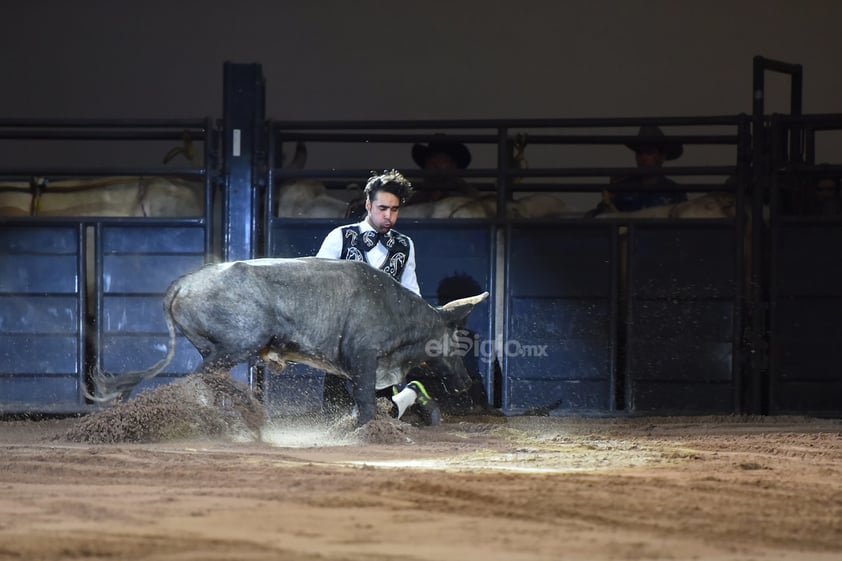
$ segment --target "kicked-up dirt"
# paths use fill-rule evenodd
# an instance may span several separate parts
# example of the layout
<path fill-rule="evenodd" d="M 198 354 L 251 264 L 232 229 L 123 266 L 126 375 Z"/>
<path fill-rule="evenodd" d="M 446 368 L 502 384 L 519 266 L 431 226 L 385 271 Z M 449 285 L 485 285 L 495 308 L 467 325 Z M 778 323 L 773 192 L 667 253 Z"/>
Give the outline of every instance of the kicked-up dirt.
<path fill-rule="evenodd" d="M 175 424 L 165 408 L 141 417 L 159 425 L 153 431 L 124 428 L 143 421 L 107 409 L 84 418 L 0 421 L 0 560 L 230 560 L 249 561 L 366 560 L 503 561 L 560 560 L 842 560 L 842 421 L 806 418 L 724 417 L 657 418 L 449 417 L 438 427 L 420 427 L 382 417 L 357 430 L 351 423 L 329 427 L 316 420 L 273 418 L 256 433 L 239 422 L 209 422 L 205 414 Z"/>

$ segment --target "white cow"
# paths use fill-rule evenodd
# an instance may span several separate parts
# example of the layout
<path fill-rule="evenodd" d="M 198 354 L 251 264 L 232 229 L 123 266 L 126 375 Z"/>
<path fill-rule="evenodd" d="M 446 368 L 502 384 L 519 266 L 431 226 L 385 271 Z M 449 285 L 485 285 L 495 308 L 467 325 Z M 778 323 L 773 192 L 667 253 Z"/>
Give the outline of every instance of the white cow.
<path fill-rule="evenodd" d="M 304 218 L 330 218 L 345 217 L 348 209 L 348 202 L 340 199 L 329 194 L 328 189 L 321 181 L 309 179 L 299 179 L 286 182 L 279 187 L 277 215 L 281 217 Z"/>
<path fill-rule="evenodd" d="M 467 196 L 456 196 L 446 197 L 437 201 L 408 205 L 401 210 L 401 216 L 411 218 L 494 218 L 497 213 L 497 194 L 483 194 L 475 197 Z M 527 193 L 512 201 L 508 201 L 506 206 L 508 218 L 552 218 L 562 216 L 566 210 L 566 205 L 559 195 L 552 193 Z"/>
<path fill-rule="evenodd" d="M 89 178 L 49 182 L 41 178 L 34 178 L 29 184 L 18 182 L 0 184 L 0 216 L 94 216 L 117 217 L 181 217 L 202 215 L 204 210 L 204 183 L 173 177 L 139 176 L 118 176 L 116 177 Z"/>
<path fill-rule="evenodd" d="M 682 219 L 717 218 L 734 218 L 736 214 L 736 200 L 734 195 L 729 193 L 716 192 L 706 194 L 678 203 L 644 208 L 636 211 L 616 211 L 600 213 L 595 217 L 600 219 L 613 218 L 678 218 Z"/>

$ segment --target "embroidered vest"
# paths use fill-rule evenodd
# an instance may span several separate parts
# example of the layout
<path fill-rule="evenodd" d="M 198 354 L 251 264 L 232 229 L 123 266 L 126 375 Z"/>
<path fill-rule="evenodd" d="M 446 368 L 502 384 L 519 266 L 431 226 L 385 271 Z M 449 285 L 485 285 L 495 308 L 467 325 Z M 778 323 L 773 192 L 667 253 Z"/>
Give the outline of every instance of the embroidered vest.
<path fill-rule="evenodd" d="M 379 268 L 399 282 L 408 259 L 410 246 L 408 237 L 392 229 L 380 240 L 374 236 L 374 232 L 363 234 L 357 224 L 342 228 L 342 250 L 340 254 L 340 259 L 361 261 L 371 264 L 367 257 L 367 252 L 371 249 L 381 240 L 388 252 L 386 259 Z"/>

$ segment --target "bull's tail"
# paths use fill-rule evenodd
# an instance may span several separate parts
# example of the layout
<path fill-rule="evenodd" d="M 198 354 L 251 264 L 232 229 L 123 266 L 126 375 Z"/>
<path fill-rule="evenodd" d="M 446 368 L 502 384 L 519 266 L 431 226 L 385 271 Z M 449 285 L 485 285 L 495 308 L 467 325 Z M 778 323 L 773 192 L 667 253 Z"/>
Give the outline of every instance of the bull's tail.
<path fill-rule="evenodd" d="M 142 381 L 155 377 L 169 365 L 174 357 L 176 348 L 176 332 L 171 310 L 171 305 L 179 290 L 178 283 L 174 283 L 168 290 L 163 301 L 164 313 L 169 335 L 166 355 L 159 361 L 147 369 L 141 371 L 129 372 L 118 375 L 108 375 L 101 371 L 98 364 L 91 377 L 96 395 L 91 395 L 85 388 L 85 396 L 90 400 L 98 402 L 108 402 L 120 397 L 125 398 Z"/>

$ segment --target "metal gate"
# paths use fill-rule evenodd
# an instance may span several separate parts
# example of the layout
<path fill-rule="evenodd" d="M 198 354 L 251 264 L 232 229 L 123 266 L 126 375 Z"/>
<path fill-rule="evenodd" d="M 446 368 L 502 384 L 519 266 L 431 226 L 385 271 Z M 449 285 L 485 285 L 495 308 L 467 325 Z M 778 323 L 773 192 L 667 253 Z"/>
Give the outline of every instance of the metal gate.
<path fill-rule="evenodd" d="M 763 393 L 765 410 L 771 414 L 805 414 L 835 416 L 842 412 L 842 280 L 842 212 L 839 189 L 842 166 L 837 162 L 820 165 L 815 162 L 817 134 L 824 131 L 842 131 L 842 116 L 780 116 L 772 119 L 769 128 L 772 138 L 773 155 L 777 155 L 775 171 L 767 177 L 771 202 L 767 244 L 768 290 L 768 323 L 769 343 L 768 382 Z M 812 204 L 819 181 L 825 179 L 835 186 L 835 197 L 828 200 L 829 206 Z M 795 145 L 795 151 L 786 150 Z"/>
<path fill-rule="evenodd" d="M 429 141 L 441 132 L 493 155 L 494 164 L 459 171 L 496 197 L 498 214 L 485 220 L 400 219 L 399 229 L 415 239 L 422 297 L 436 305 L 438 284 L 449 275 L 468 275 L 494 296 L 471 314 L 468 327 L 478 334 L 474 350 L 489 401 L 505 413 L 598 414 L 792 413 L 839 414 L 842 394 L 840 363 L 842 261 L 837 258 L 842 232 L 839 219 L 784 212 L 786 192 L 814 177 L 842 178 L 842 165 L 815 165 L 816 132 L 842 128 L 840 116 L 800 116 L 800 72 L 793 82 L 793 115 L 768 118 L 756 104 L 754 116 L 588 119 L 350 122 L 266 122 L 263 78 L 259 65 L 226 65 L 224 116 L 220 130 L 210 119 L 182 121 L 0 121 L 0 140 L 203 141 L 204 163 L 184 170 L 144 165 L 106 168 L 44 165 L 0 168 L 2 178 L 28 181 L 33 176 L 65 177 L 131 175 L 188 177 L 203 183 L 204 208 L 194 216 L 158 218 L 139 217 L 7 218 L 0 225 L 0 411 L 80 411 L 91 407 L 84 397 L 88 374 L 96 367 L 112 374 L 145 368 L 163 354 L 167 338 L 159 299 L 171 280 L 211 259 L 314 255 L 329 230 L 352 219 L 285 217 L 277 211 L 278 188 L 285 180 L 314 179 L 346 197 L 348 183 L 363 184 L 371 169 L 387 168 L 410 143 Z M 730 192 L 736 206 L 733 217 L 714 219 L 585 219 L 580 214 L 533 220 L 511 216 L 503 209 L 522 192 L 599 193 L 613 176 L 636 174 L 635 168 L 571 166 L 569 161 L 528 168 L 514 166 L 512 148 L 524 138 L 543 151 L 629 143 L 633 133 L 618 132 L 646 124 L 676 128 L 670 138 L 687 144 L 732 148 L 731 160 L 722 165 L 670 167 L 664 174 L 698 179 L 681 187 L 689 192 Z M 253 378 L 246 364 L 237 375 L 260 389 L 270 406 L 297 413 L 319 405 L 322 374 L 296 367 L 282 377 Z M 326 161 L 310 169 L 284 169 L 281 148 L 298 140 L 309 144 L 347 143 L 366 167 L 349 169 Z M 157 384 L 185 374 L 198 364 L 199 354 L 181 337 L 176 359 Z M 801 69 L 760 59 L 755 69 L 755 96 L 758 100 L 757 68 L 790 71 Z M 734 180 L 724 183 L 704 179 L 728 176 Z"/>
<path fill-rule="evenodd" d="M 0 226 L 0 412 L 78 412 L 92 408 L 84 393 L 91 391 L 88 375 L 96 369 L 112 374 L 146 368 L 164 354 L 168 338 L 160 298 L 173 279 L 202 265 L 212 255 L 211 206 L 215 175 L 205 167 L 173 168 L 147 164 L 106 167 L 90 163 L 56 166 L 46 162 L 0 169 L 2 178 L 32 183 L 33 193 L 28 193 L 35 216 L 7 217 Z M 91 216 L 49 217 L 35 212 L 41 197 L 51 196 L 51 184 L 36 188 L 35 175 L 57 181 L 69 178 L 138 178 L 138 197 L 143 196 L 143 187 L 156 178 L 173 177 L 191 181 L 203 205 L 194 215 L 163 218 Z M 0 139 L 23 139 L 41 142 L 61 141 L 79 143 L 108 141 L 109 145 L 126 146 L 132 159 L 143 160 L 143 146 L 151 142 L 166 146 L 188 139 L 204 146 L 203 162 L 215 162 L 215 130 L 209 119 L 161 121 L 128 121 L 124 120 L 0 122 Z M 175 360 L 161 377 L 141 385 L 138 390 L 194 370 L 200 358 L 194 347 L 180 337 Z M 6 184 L 3 193 L 14 193 L 17 184 Z"/>

